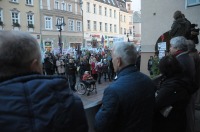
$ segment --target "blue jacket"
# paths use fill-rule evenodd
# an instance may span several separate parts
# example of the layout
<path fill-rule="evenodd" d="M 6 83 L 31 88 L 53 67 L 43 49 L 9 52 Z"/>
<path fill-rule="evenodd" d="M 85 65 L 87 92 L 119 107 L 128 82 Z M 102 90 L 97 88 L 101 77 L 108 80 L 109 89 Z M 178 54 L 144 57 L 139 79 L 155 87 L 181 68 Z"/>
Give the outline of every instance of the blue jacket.
<path fill-rule="evenodd" d="M 79 97 L 74 95 L 69 88 L 67 83 L 67 79 L 63 77 L 53 76 L 45 76 L 37 74 L 33 74 L 29 75 L 25 75 L 7 79 L 5 80 L 0 79 L 0 131 L 3 132 L 53 132 L 88 132 L 88 127 L 86 118 L 82 103 Z"/>
<path fill-rule="evenodd" d="M 105 89 L 101 107 L 96 115 L 95 120 L 95 127 L 98 132 L 151 132 L 152 126 L 153 116 L 155 101 L 154 89 L 154 85 L 150 78 L 143 74 L 139 72 L 135 66 L 129 65 L 123 69 L 119 72 L 117 80 L 111 84 L 108 88 Z"/>

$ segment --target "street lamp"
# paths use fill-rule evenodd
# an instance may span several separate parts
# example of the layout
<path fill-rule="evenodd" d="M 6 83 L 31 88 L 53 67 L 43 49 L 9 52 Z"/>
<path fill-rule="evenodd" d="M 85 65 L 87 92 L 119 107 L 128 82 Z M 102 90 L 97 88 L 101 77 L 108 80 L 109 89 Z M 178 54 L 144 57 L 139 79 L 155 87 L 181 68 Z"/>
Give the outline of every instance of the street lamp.
<path fill-rule="evenodd" d="M 60 49 L 60 53 L 62 54 L 62 45 L 63 47 L 62 38 L 61 39 L 62 35 L 61 37 L 62 27 L 66 25 L 64 21 L 64 18 L 57 18 L 57 24 L 55 25 L 58 29 L 60 33 L 60 34 L 58 38 L 59 42 L 58 45 Z"/>

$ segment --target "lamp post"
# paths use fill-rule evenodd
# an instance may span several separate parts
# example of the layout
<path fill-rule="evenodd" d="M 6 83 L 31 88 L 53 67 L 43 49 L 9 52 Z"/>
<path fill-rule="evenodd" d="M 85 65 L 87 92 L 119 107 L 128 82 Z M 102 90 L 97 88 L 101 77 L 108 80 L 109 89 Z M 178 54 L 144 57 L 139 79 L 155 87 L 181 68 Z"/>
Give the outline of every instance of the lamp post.
<path fill-rule="evenodd" d="M 62 46 L 63 46 L 62 42 L 62 38 L 61 34 L 62 30 L 62 26 L 65 26 L 66 25 L 64 21 L 64 18 L 57 18 L 57 24 L 55 25 L 58 29 L 60 34 L 59 35 L 58 39 L 59 41 L 58 45 L 60 49 L 60 53 L 62 54 Z"/>

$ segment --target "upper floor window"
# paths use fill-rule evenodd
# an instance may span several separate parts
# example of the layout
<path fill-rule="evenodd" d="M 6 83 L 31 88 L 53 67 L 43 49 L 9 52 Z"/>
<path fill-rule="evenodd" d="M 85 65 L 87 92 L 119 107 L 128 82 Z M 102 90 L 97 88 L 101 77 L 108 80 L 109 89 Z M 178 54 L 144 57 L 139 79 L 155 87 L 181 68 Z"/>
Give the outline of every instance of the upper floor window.
<path fill-rule="evenodd" d="M 107 16 L 107 8 L 105 6 L 105 16 Z"/>
<path fill-rule="evenodd" d="M 114 25 L 114 30 L 115 34 L 117 31 L 117 27 L 118 26 Z"/>
<path fill-rule="evenodd" d="M 68 31 L 74 31 L 74 20 L 70 20 L 69 18 L 68 23 Z"/>
<path fill-rule="evenodd" d="M 114 18 L 116 18 L 116 10 L 114 10 Z"/>
<path fill-rule="evenodd" d="M 80 32 L 82 31 L 82 22 L 81 21 L 77 21 L 77 25 L 76 23 L 77 27 L 77 31 Z"/>
<path fill-rule="evenodd" d="M 87 2 L 87 12 L 90 12 L 90 4 L 91 3 Z"/>
<path fill-rule="evenodd" d="M 0 8 L 0 22 L 3 22 L 3 12 Z"/>
<path fill-rule="evenodd" d="M 96 32 L 97 28 L 97 22 L 95 20 L 93 23 L 93 28 Z"/>
<path fill-rule="evenodd" d="M 87 29 L 90 30 L 91 29 L 90 26 L 90 20 L 87 20 Z"/>
<path fill-rule="evenodd" d="M 129 3 L 128 6 L 128 10 L 131 10 L 131 7 Z"/>
<path fill-rule="evenodd" d="M 107 23 L 105 23 L 105 32 L 109 31 L 108 30 Z"/>
<path fill-rule="evenodd" d="M 61 25 L 62 24 L 64 23 L 64 17 L 57 17 L 56 20 L 56 24 Z M 64 26 L 62 25 L 61 28 L 63 30 L 64 30 Z M 59 26 L 57 26 L 57 30 L 60 30 Z"/>
<path fill-rule="evenodd" d="M 55 4 L 54 8 L 56 9 L 60 9 L 59 5 L 59 1 L 55 1 Z"/>
<path fill-rule="evenodd" d="M 112 32 L 112 24 L 110 24 L 110 32 Z"/>
<path fill-rule="evenodd" d="M 187 0 L 187 6 L 191 6 L 200 4 L 200 0 Z"/>
<path fill-rule="evenodd" d="M 45 16 L 45 29 L 52 29 L 52 17 Z"/>
<path fill-rule="evenodd" d="M 26 4 L 29 5 L 33 5 L 33 0 L 26 0 Z"/>
<path fill-rule="evenodd" d="M 17 12 L 12 12 L 12 23 L 19 23 L 20 25 L 19 14 L 18 12 Z"/>
<path fill-rule="evenodd" d="M 99 30 L 102 31 L 102 22 L 99 22 Z"/>
<path fill-rule="evenodd" d="M 124 28 L 124 34 L 126 34 L 126 28 Z"/>
<path fill-rule="evenodd" d="M 18 3 L 18 0 L 9 0 L 12 2 Z"/>
<path fill-rule="evenodd" d="M 124 16 L 124 22 L 126 22 L 126 16 Z"/>
<path fill-rule="evenodd" d="M 70 4 L 68 4 L 68 11 L 71 12 L 72 12 L 72 5 Z"/>
<path fill-rule="evenodd" d="M 102 15 L 102 6 L 99 6 L 99 15 Z"/>
<path fill-rule="evenodd" d="M 34 16 L 31 14 L 27 14 L 27 24 L 29 25 L 30 24 L 34 24 Z"/>
<path fill-rule="evenodd" d="M 96 4 L 92 5 L 94 6 L 94 12 L 92 13 L 96 14 Z"/>
<path fill-rule="evenodd" d="M 66 3 L 62 2 L 61 5 L 61 10 L 67 11 L 66 10 Z"/>
<path fill-rule="evenodd" d="M 110 9 L 110 17 L 112 17 L 112 9 Z"/>

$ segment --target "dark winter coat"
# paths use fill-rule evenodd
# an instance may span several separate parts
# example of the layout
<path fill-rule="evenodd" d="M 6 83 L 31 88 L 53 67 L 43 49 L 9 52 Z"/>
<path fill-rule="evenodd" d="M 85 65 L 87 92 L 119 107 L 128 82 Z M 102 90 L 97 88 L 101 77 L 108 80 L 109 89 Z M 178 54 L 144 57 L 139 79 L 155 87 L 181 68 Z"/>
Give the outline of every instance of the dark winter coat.
<path fill-rule="evenodd" d="M 117 75 L 118 79 L 105 89 L 101 107 L 96 115 L 95 120 L 95 127 L 98 132 L 151 132 L 152 127 L 153 115 L 154 105 L 155 101 L 154 90 L 154 85 L 150 78 L 143 74 L 139 72 L 135 66 L 129 65 L 121 70 Z"/>
<path fill-rule="evenodd" d="M 30 74 L 32 75 L 27 75 L 12 77 L 5 79 L 0 79 L 0 131 L 3 132 L 57 132 L 88 132 L 88 127 L 86 118 L 82 103 L 79 97 L 74 95 L 69 88 L 67 83 L 67 79 L 63 77 L 53 76 L 45 76 L 37 74 Z"/>
<path fill-rule="evenodd" d="M 186 20 L 183 18 L 179 18 L 173 22 L 170 32 L 169 32 L 171 37 L 184 36 L 186 35 L 187 29 L 188 29 Z"/>
<path fill-rule="evenodd" d="M 173 77 L 167 78 L 162 80 L 158 88 L 156 99 L 156 111 L 155 115 L 154 122 L 153 132 L 184 132 L 186 128 L 186 107 L 188 103 L 190 97 L 186 87 L 187 86 L 184 81 L 183 81 L 181 76 L 175 76 Z M 168 116 L 166 117 L 163 116 L 160 111 L 164 109 L 166 107 L 170 107 L 168 106 L 172 106 L 172 109 Z"/>

